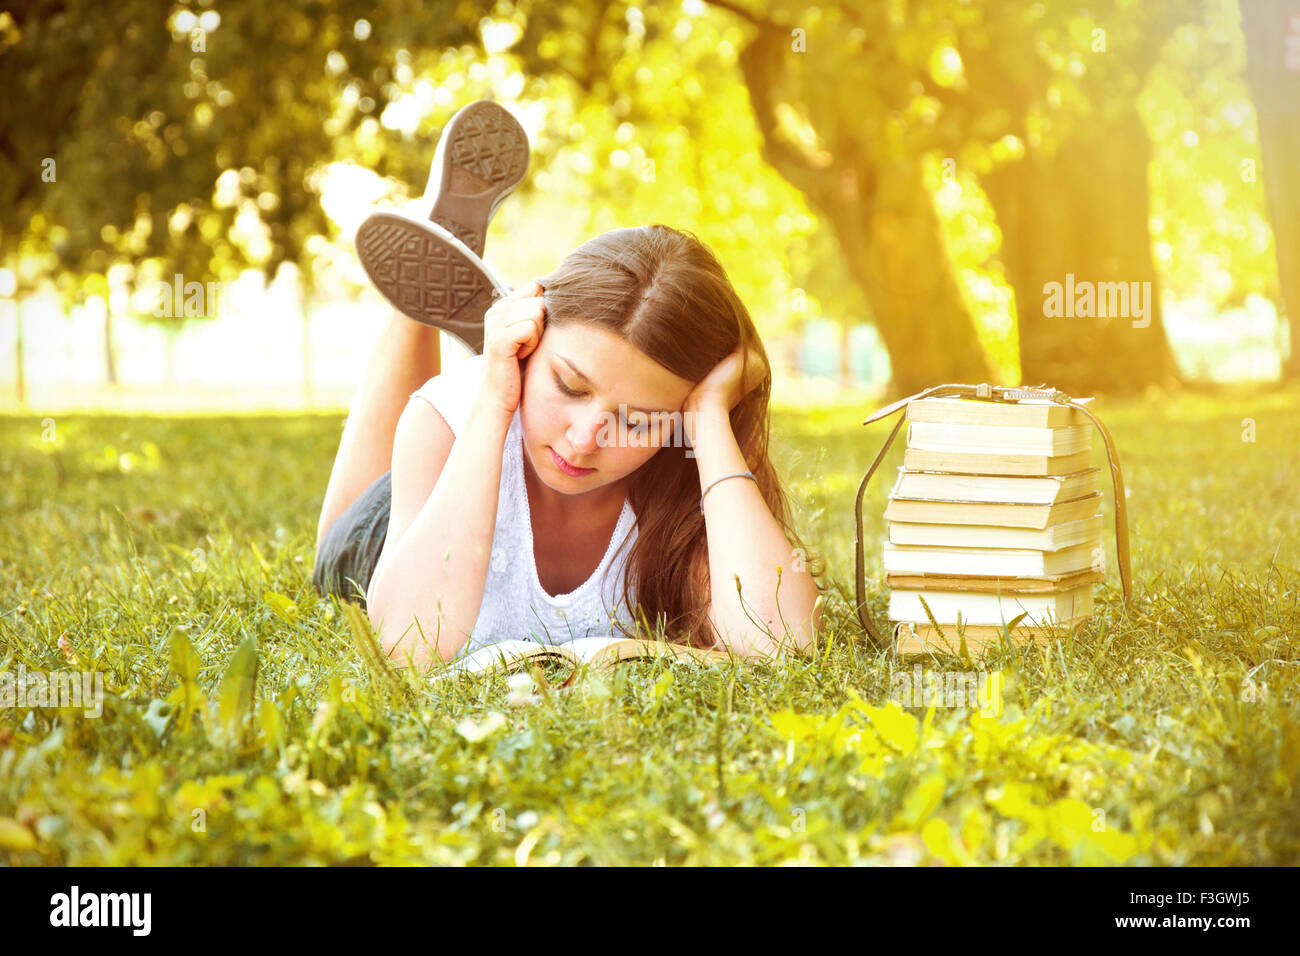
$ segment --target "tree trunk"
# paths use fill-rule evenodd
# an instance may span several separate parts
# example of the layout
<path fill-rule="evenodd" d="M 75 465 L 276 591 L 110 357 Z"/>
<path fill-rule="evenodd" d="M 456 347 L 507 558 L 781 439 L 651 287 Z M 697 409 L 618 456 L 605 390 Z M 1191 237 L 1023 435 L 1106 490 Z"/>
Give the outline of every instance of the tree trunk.
<path fill-rule="evenodd" d="M 840 375 L 841 385 L 846 388 L 850 388 L 854 385 L 852 365 L 851 334 L 853 323 L 846 317 L 841 319 L 840 326 Z"/>
<path fill-rule="evenodd" d="M 165 384 L 168 389 L 173 389 L 175 385 L 175 340 L 179 330 L 174 322 L 165 327 L 164 331 L 166 344 L 165 351 Z"/>
<path fill-rule="evenodd" d="M 313 381 L 311 352 L 312 348 L 311 319 L 307 298 L 300 289 L 298 300 L 300 305 L 301 328 L 302 370 L 303 397 L 304 407 L 309 409 L 313 404 Z"/>
<path fill-rule="evenodd" d="M 954 276 L 940 224 L 918 163 L 901 161 L 879 165 L 875 170 L 875 192 L 883 201 L 842 206 L 827 211 L 846 256 L 849 272 L 864 286 L 891 363 L 891 393 L 903 396 L 943 383 L 978 383 L 991 381 L 992 371 Z M 847 198 L 856 198 L 856 189 L 850 185 Z"/>
<path fill-rule="evenodd" d="M 21 296 L 14 299 L 16 333 L 15 344 L 16 377 L 17 393 L 17 402 L 20 406 L 26 404 L 24 364 L 23 307 L 24 300 Z"/>
<path fill-rule="evenodd" d="M 106 302 L 104 318 L 104 339 L 106 366 L 106 380 L 109 385 L 117 385 L 117 376 L 115 364 L 113 333 L 113 321 L 111 296 Z"/>
<path fill-rule="evenodd" d="M 1274 234 L 1282 310 L 1290 327 L 1291 350 L 1283 365 L 1283 378 L 1300 379 L 1300 0 L 1239 0 L 1247 53 L 1247 74 L 1257 112 L 1267 209 Z"/>
<path fill-rule="evenodd" d="M 864 290 L 891 363 L 890 393 L 903 396 L 942 383 L 990 381 L 991 369 L 952 271 L 948 251 L 918 159 L 838 130 L 819 130 L 822 139 L 838 143 L 830 164 L 815 158 L 781 129 L 778 105 L 785 102 L 777 89 L 787 82 L 789 32 L 767 21 L 755 21 L 758 33 L 739 55 L 739 63 L 762 138 L 762 155 L 833 228 L 849 272 Z M 825 90 L 799 90 L 802 96 L 823 96 Z"/>
<path fill-rule="evenodd" d="M 1107 117 L 1099 111 L 1092 125 L 1081 127 L 1050 155 L 1030 147 L 1022 160 L 999 167 L 982 179 L 1002 233 L 1002 257 L 1016 298 L 1022 382 L 1028 385 L 1045 384 L 1076 394 L 1137 391 L 1149 385 L 1172 387 L 1180 380 L 1163 326 L 1158 284 L 1150 248 L 1148 168 L 1151 144 L 1136 108 L 1129 106 Z"/>

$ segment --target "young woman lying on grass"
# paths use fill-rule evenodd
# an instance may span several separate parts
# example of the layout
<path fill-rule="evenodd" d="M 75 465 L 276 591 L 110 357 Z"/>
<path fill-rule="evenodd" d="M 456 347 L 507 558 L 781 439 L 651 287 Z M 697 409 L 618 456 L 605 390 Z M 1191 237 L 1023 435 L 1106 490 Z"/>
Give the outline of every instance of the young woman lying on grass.
<path fill-rule="evenodd" d="M 751 656 L 810 646 L 820 617 L 819 592 L 768 453 L 770 369 L 752 320 L 712 252 L 692 235 L 656 225 L 614 230 L 580 245 L 554 272 L 495 301 L 484 317 L 482 352 L 441 375 L 437 330 L 395 313 L 373 356 L 349 416 L 320 517 L 316 579 L 321 590 L 363 600 L 388 656 L 425 668 L 503 639 L 524 637 L 560 644 L 577 637 L 627 635 L 662 624 L 669 640 Z"/>

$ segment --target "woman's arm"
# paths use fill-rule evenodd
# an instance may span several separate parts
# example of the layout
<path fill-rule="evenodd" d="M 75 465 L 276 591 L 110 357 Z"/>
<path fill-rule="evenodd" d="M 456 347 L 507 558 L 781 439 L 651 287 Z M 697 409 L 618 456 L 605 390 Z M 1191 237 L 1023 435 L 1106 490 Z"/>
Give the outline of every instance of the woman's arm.
<path fill-rule="evenodd" d="M 805 570 L 795 570 L 795 554 L 778 521 L 772 515 L 755 482 L 745 478 L 731 478 L 712 486 L 704 500 L 711 591 L 710 621 L 725 645 L 742 656 L 771 653 L 781 645 L 803 651 L 815 640 L 817 622 L 813 612 L 819 592 L 813 577 Z M 695 453 L 702 491 L 719 477 L 749 471 L 731 427 L 728 410 L 722 402 L 705 400 L 691 405 L 688 430 Z"/>
<path fill-rule="evenodd" d="M 504 443 L 510 420 L 497 402 L 476 399 L 460 437 L 454 440 L 439 473 L 429 474 L 430 465 L 437 462 L 438 431 L 448 429 L 439 415 L 420 400 L 410 403 L 399 421 L 393 451 L 393 499 L 388 536 L 367 593 L 368 613 L 386 653 L 425 671 L 433 663 L 435 655 L 449 661 L 464 645 L 479 615 L 495 527 Z"/>
<path fill-rule="evenodd" d="M 446 450 L 449 431 L 439 415 L 408 405 L 398 423 L 393 452 L 393 497 L 389 534 L 367 592 L 368 611 L 388 655 L 406 659 L 411 665 L 426 669 L 437 655 L 447 662 L 465 645 L 481 609 L 496 520 L 505 437 L 523 394 L 519 363 L 538 347 L 544 326 L 545 305 L 540 284 L 531 281 L 494 304 L 484 316 L 484 360 L 482 376 L 461 435 Z"/>

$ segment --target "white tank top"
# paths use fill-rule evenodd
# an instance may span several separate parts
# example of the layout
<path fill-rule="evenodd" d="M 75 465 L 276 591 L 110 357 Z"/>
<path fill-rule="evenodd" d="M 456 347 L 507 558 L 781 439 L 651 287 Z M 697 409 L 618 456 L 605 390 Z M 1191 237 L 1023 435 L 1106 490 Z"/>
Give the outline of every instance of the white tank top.
<path fill-rule="evenodd" d="M 627 555 L 636 537 L 636 518 L 626 498 L 615 529 L 600 564 L 589 578 L 570 593 L 551 596 L 541 587 L 536 567 L 529 503 L 525 484 L 521 423 L 517 409 L 505 437 L 495 528 L 483 599 L 471 636 L 456 657 L 501 640 L 520 639 L 560 645 L 578 638 L 620 636 L 611 622 L 615 615 L 630 627 L 633 617 L 621 600 Z M 461 360 L 411 393 L 429 402 L 443 416 L 454 435 L 461 435 L 482 374 L 483 356 L 477 355 Z"/>

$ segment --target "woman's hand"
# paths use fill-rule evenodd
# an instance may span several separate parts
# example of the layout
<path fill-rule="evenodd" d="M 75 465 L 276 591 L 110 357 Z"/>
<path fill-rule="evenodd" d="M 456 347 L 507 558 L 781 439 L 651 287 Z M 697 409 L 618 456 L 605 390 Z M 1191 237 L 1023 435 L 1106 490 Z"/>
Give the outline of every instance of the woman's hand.
<path fill-rule="evenodd" d="M 688 395 L 684 405 L 684 411 L 699 412 L 708 409 L 719 409 L 729 414 L 746 395 L 761 384 L 768 372 L 767 366 L 759 352 L 753 348 L 749 350 L 743 383 L 741 378 L 743 345 L 738 345 L 736 349 L 715 366 L 706 377 L 697 384 Z"/>
<path fill-rule="evenodd" d="M 524 284 L 492 305 L 485 315 L 484 343 L 485 367 L 485 399 L 498 405 L 503 414 L 512 417 L 521 399 L 521 362 L 538 347 L 544 329 L 545 305 L 542 285 L 534 280 Z"/>
<path fill-rule="evenodd" d="M 694 447 L 696 440 L 696 419 L 709 414 L 717 418 L 729 428 L 728 418 L 730 413 L 743 398 L 763 381 L 768 372 L 767 365 L 757 350 L 750 349 L 743 382 L 741 377 L 743 344 L 739 346 L 723 359 L 688 394 L 683 406 L 685 438 L 689 446 Z"/>

